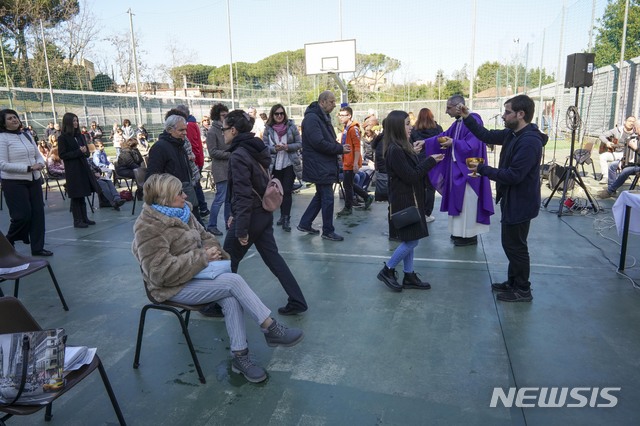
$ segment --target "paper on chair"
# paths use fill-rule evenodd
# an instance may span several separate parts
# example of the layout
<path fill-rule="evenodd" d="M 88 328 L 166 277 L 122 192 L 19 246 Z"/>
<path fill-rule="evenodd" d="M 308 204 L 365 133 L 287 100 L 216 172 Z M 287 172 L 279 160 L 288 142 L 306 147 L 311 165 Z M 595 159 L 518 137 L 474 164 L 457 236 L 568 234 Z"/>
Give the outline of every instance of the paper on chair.
<path fill-rule="evenodd" d="M 29 263 L 17 266 L 8 268 L 0 268 L 0 275 L 9 274 L 25 270 L 29 267 Z"/>

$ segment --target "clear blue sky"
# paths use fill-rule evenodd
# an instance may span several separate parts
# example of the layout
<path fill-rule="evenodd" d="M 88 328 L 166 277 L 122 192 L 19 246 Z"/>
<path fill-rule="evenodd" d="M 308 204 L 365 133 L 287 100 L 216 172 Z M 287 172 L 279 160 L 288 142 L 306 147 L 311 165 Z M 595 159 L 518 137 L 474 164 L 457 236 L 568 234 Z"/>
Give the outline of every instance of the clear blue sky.
<path fill-rule="evenodd" d="M 424 0 L 342 0 L 342 35 L 344 39 L 356 39 L 358 53 L 382 53 L 400 60 L 404 66 L 392 78 L 397 82 L 420 79 L 433 80 L 438 69 L 444 69 L 446 77 L 471 62 L 473 0 L 444 1 Z M 129 16 L 126 12 L 130 6 L 134 14 L 134 26 L 145 54 L 141 55 L 150 66 L 166 62 L 166 47 L 170 40 L 175 40 L 195 55 L 193 62 L 218 66 L 229 62 L 226 0 L 176 2 L 163 0 L 88 0 L 88 7 L 98 18 L 101 39 L 111 33 L 129 31 Z M 305 43 L 339 40 L 340 36 L 340 0 L 231 0 L 231 33 L 234 61 L 255 62 L 274 53 L 303 48 Z M 550 72 L 555 72 L 558 64 L 561 15 L 563 0 L 539 0 L 532 2 L 505 0 L 476 0 L 477 10 L 475 52 L 475 67 L 488 60 L 525 62 L 527 47 L 529 43 L 528 64 L 530 68 L 539 66 L 544 52 L 543 64 Z M 567 7 L 562 61 L 568 54 L 586 50 L 593 0 L 567 1 Z M 100 42 L 94 56 L 110 57 L 110 47 Z M 596 17 L 600 17 L 606 5 L 606 0 L 596 0 Z M 544 51 L 542 40 L 545 29 Z"/>

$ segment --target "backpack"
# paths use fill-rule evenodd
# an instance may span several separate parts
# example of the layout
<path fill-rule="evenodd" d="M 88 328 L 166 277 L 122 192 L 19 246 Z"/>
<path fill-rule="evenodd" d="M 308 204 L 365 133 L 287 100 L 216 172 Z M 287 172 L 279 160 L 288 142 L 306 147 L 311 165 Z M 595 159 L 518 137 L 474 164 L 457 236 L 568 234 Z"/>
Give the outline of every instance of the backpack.
<path fill-rule="evenodd" d="M 283 190 L 281 182 L 276 178 L 271 177 L 261 164 L 259 164 L 264 173 L 266 174 L 269 179 L 266 189 L 262 197 L 255 189 L 252 188 L 252 190 L 261 200 L 263 209 L 267 211 L 272 212 L 278 209 L 282 203 L 283 199 Z"/>

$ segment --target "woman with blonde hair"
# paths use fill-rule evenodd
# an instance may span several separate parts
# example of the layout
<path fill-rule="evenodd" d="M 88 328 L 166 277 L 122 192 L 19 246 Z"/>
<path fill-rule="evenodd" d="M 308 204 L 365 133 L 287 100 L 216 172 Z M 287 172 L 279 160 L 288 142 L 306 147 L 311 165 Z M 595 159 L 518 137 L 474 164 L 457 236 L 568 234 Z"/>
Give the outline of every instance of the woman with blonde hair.
<path fill-rule="evenodd" d="M 193 215 L 181 182 L 177 177 L 166 174 L 151 174 L 144 184 L 144 203 L 142 211 L 134 225 L 134 239 L 131 250 L 141 266 L 145 285 L 152 298 L 158 302 L 170 301 L 191 305 L 218 303 L 222 307 L 233 356 L 231 371 L 242 374 L 251 382 L 263 382 L 267 377 L 265 370 L 253 363 L 249 356 L 243 312 L 248 312 L 254 322 L 260 326 L 269 346 L 292 346 L 302 341 L 303 333 L 300 329 L 287 327 L 271 317 L 271 313 L 240 275 L 232 273 L 230 269 L 215 272 L 220 261 L 229 259 L 229 254 L 223 250 L 216 238 L 202 227 Z"/>

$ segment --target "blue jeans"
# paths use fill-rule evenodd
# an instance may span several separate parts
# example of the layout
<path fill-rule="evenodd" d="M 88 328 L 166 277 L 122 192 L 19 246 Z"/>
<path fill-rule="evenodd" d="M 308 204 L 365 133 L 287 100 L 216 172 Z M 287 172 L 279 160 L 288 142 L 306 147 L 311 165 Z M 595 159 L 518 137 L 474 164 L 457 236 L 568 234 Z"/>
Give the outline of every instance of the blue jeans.
<path fill-rule="evenodd" d="M 414 249 L 418 246 L 419 240 L 403 241 L 396 249 L 387 263 L 387 267 L 392 269 L 396 267 L 402 260 L 403 263 L 403 272 L 408 273 L 414 272 L 413 262 L 414 256 Z"/>
<path fill-rule="evenodd" d="M 321 210 L 323 223 L 322 228 L 323 234 L 328 234 L 333 233 L 335 229 L 333 225 L 334 199 L 333 184 L 316 184 L 316 192 L 300 221 L 299 225 L 304 228 L 310 228 L 315 219 Z"/>
<path fill-rule="evenodd" d="M 211 206 L 209 220 L 207 228 L 217 227 L 217 220 L 219 212 L 223 203 L 224 203 L 224 220 L 225 228 L 231 213 L 230 204 L 226 201 L 227 189 L 227 181 L 226 181 L 216 183 L 216 194 Z"/>
<path fill-rule="evenodd" d="M 622 170 L 614 180 L 617 171 L 618 161 L 614 161 L 609 167 L 609 176 L 608 181 L 609 183 L 607 189 L 609 193 L 614 193 L 620 187 L 624 184 L 628 177 L 635 174 L 640 172 L 640 166 L 632 166 L 623 168 Z"/>

